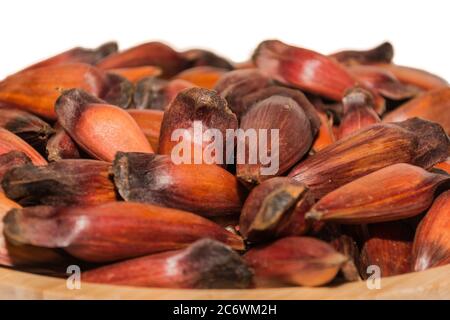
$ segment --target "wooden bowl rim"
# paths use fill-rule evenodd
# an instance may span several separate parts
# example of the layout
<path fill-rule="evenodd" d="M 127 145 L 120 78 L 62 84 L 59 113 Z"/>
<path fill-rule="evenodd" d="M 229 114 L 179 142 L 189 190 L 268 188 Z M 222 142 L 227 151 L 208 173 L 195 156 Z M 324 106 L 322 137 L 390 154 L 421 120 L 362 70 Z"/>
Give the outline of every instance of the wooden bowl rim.
<path fill-rule="evenodd" d="M 66 280 L 62 279 L 28 273 L 0 267 L 0 298 L 5 299 L 157 299 L 161 300 L 170 299 L 215 299 L 219 300 L 226 299 L 313 299 L 450 299 L 450 265 L 448 265 L 420 272 L 412 273 L 381 279 L 381 289 L 368 289 L 366 281 L 346 283 L 332 287 L 319 287 L 315 288 L 299 287 L 233 290 L 226 289 L 202 290 L 147 288 L 86 283 L 82 282 L 80 290 L 68 290 L 66 284 Z"/>

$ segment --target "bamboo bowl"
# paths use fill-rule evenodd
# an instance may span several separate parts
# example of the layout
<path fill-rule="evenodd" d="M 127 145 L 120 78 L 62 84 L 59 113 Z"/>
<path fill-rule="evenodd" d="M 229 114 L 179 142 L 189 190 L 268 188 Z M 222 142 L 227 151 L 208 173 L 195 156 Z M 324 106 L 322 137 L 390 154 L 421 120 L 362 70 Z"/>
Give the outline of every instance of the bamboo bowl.
<path fill-rule="evenodd" d="M 407 274 L 381 279 L 381 288 L 369 290 L 365 281 L 343 284 L 338 286 L 313 288 L 299 287 L 268 289 L 224 290 L 189 290 L 146 288 L 82 283 L 80 290 L 68 290 L 64 279 L 55 278 L 27 273 L 4 268 L 0 268 L 0 299 L 162 299 L 270 299 L 276 300 L 283 299 L 450 299 L 450 265 L 448 265 L 421 272 Z"/>

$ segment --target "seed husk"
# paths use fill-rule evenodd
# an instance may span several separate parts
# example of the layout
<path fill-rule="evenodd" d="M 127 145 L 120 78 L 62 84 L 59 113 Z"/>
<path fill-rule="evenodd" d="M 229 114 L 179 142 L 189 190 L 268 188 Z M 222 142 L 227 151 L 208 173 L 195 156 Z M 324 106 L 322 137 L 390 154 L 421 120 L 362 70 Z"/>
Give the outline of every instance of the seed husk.
<path fill-rule="evenodd" d="M 142 131 L 132 117 L 124 110 L 116 106 L 107 104 L 103 101 L 91 95 L 84 91 L 76 89 L 72 89 L 64 92 L 58 99 L 55 106 L 59 122 L 66 131 L 84 150 L 97 159 L 112 162 L 117 151 L 132 151 L 153 153 L 153 150 Z"/>
<path fill-rule="evenodd" d="M 226 59 L 210 51 L 202 49 L 191 49 L 180 53 L 188 62 L 189 68 L 206 66 L 231 70 L 233 69 L 233 65 Z"/>
<path fill-rule="evenodd" d="M 340 253 L 344 255 L 348 260 L 342 264 L 340 271 L 345 280 L 350 281 L 358 281 L 362 280 L 358 267 L 360 260 L 360 254 L 359 249 L 355 241 L 351 237 L 344 234 L 341 234 L 330 241 L 330 245 L 334 248 Z"/>
<path fill-rule="evenodd" d="M 236 70 L 227 73 L 221 77 L 214 88 L 214 90 L 218 92 L 222 98 L 226 99 L 229 107 L 236 115 L 239 119 L 248 109 L 252 105 L 243 100 L 246 96 L 263 89 L 270 87 L 273 83 L 258 70 L 253 68 L 251 69 Z"/>
<path fill-rule="evenodd" d="M 153 150 L 158 150 L 159 139 L 162 120 L 163 120 L 164 112 L 160 110 L 147 110 L 133 109 L 129 109 L 128 112 L 133 118 L 141 129 L 144 134 L 152 147 Z"/>
<path fill-rule="evenodd" d="M 414 271 L 420 271 L 450 263 L 450 191 L 445 191 L 435 199 L 433 204 L 417 228 L 413 248 L 412 267 Z"/>
<path fill-rule="evenodd" d="M 188 66 L 187 60 L 177 52 L 170 47 L 160 42 L 148 42 L 111 55 L 100 61 L 97 65 L 99 68 L 107 70 L 111 69 L 124 68 L 147 66 L 155 66 L 161 68 L 164 77 L 170 77 L 178 73 Z"/>
<path fill-rule="evenodd" d="M 236 173 L 238 178 L 242 181 L 250 185 L 257 184 L 272 177 L 282 175 L 299 161 L 308 151 L 312 145 L 313 135 L 310 122 L 307 116 L 303 110 L 293 99 L 282 96 L 274 95 L 255 104 L 241 119 L 240 128 L 245 132 L 249 129 L 255 129 L 259 133 L 261 129 L 270 132 L 270 139 L 267 137 L 266 146 L 260 140 L 260 136 L 257 137 L 258 145 L 262 145 L 270 155 L 271 159 L 278 159 L 278 170 L 269 170 L 271 166 L 276 165 L 271 161 L 265 164 L 260 158 L 251 160 L 251 156 L 255 154 L 253 147 L 252 142 L 243 135 L 238 136 L 238 141 Z M 278 130 L 278 147 L 276 144 L 277 142 L 272 135 L 272 130 Z M 238 146 L 245 146 L 245 150 L 240 150 Z M 245 156 L 245 161 L 240 160 L 240 156 L 243 158 L 243 152 Z M 272 150 L 272 145 L 278 148 Z"/>
<path fill-rule="evenodd" d="M 8 198 L 0 191 L 0 265 L 8 267 L 25 267 L 38 266 L 49 267 L 49 266 L 62 263 L 64 260 L 62 256 L 52 249 L 36 247 L 28 245 L 24 245 L 7 241 L 3 232 L 3 219 L 9 210 L 16 208 L 21 208 L 21 206 Z"/>
<path fill-rule="evenodd" d="M 281 96 L 293 99 L 303 110 L 305 114 L 308 118 L 310 122 L 311 131 L 313 136 L 316 136 L 319 130 L 321 124 L 321 120 L 315 108 L 311 103 L 301 91 L 284 87 L 278 86 L 270 86 L 249 94 L 242 98 L 242 103 L 248 111 L 253 105 L 274 95 Z"/>
<path fill-rule="evenodd" d="M 169 81 L 155 77 L 147 77 L 137 82 L 134 97 L 134 107 L 137 109 L 148 109 L 163 110 L 167 109 L 170 104 L 177 95 L 179 93 L 184 90 L 195 86 L 195 85 L 185 80 L 177 79 Z"/>
<path fill-rule="evenodd" d="M 238 126 L 238 122 L 236 117 L 228 107 L 227 102 L 214 91 L 202 88 L 192 88 L 179 93 L 170 105 L 169 109 L 165 111 L 161 127 L 158 152 L 159 154 L 170 155 L 174 152 L 184 159 L 184 163 L 192 163 L 225 164 L 227 155 L 227 144 L 220 140 L 221 146 L 217 144 L 217 148 L 221 148 L 218 154 L 213 150 L 209 150 L 209 143 L 216 143 L 212 139 L 206 142 L 203 138 L 203 134 L 210 129 L 219 130 L 225 139 L 227 129 L 236 130 Z M 183 130 L 191 135 L 190 136 L 184 135 L 180 138 L 182 142 L 178 140 L 174 141 L 172 136 L 175 130 Z M 201 139 L 196 138 L 195 126 L 195 122 L 200 123 L 202 127 L 202 135 Z M 190 156 L 184 154 L 188 150 L 181 150 L 177 151 L 181 142 L 183 146 L 190 146 Z M 205 159 L 204 155 L 208 152 L 211 159 Z"/>
<path fill-rule="evenodd" d="M 235 176 L 219 166 L 203 164 L 174 164 L 169 156 L 138 153 L 126 153 L 118 152 L 113 165 L 114 180 L 119 193 L 125 200 L 155 204 L 194 212 L 207 217 L 230 215 L 235 215 L 240 212 L 245 196 L 245 192 Z"/>
<path fill-rule="evenodd" d="M 372 265 L 380 267 L 381 277 L 387 277 L 411 272 L 412 243 L 414 235 L 413 231 L 403 220 L 383 223 L 373 224 L 368 225 L 368 236 L 363 245 L 361 252 L 361 274 L 366 278 L 368 277 L 367 268 Z"/>
<path fill-rule="evenodd" d="M 16 167 L 18 167 L 22 166 L 26 164 L 31 164 L 31 160 L 25 153 L 18 151 L 13 151 L 0 155 L 0 192 L 4 192 L 3 191 L 1 184 L 5 174 L 10 170 Z"/>
<path fill-rule="evenodd" d="M 155 77 L 160 76 L 162 72 L 160 68 L 152 66 L 143 66 L 141 67 L 135 67 L 125 68 L 111 69 L 110 72 L 119 75 L 123 77 L 132 83 L 136 83 L 141 80 L 145 78 L 151 77 Z"/>
<path fill-rule="evenodd" d="M 3 178 L 2 185 L 6 195 L 10 198 L 23 205 L 84 205 L 104 203 L 117 200 L 113 181 L 110 179 L 111 163 L 94 160 L 79 159 L 77 160 L 62 160 L 53 162 L 46 166 L 35 166 L 30 164 L 15 168 L 7 172 Z"/>
<path fill-rule="evenodd" d="M 268 287 L 284 285 L 319 286 L 328 283 L 335 277 L 343 263 L 348 259 L 333 249 L 330 245 L 320 240 L 309 237 L 286 237 L 267 245 L 250 249 L 244 256 L 245 261 L 254 270 L 255 274 L 254 280 L 256 287 Z"/>
<path fill-rule="evenodd" d="M 196 49 L 179 52 L 160 42 L 149 42 L 118 52 L 117 43 L 108 43 L 96 49 L 73 48 L 0 80 L 0 267 L 67 278 L 66 266 L 75 264 L 83 269 L 83 281 L 148 287 L 202 289 L 278 287 L 296 285 L 316 286 L 331 283 L 330 287 L 372 276 L 369 266 L 379 265 L 383 277 L 450 264 L 449 226 L 450 146 L 448 112 L 449 82 L 425 71 L 393 64 L 393 46 L 388 42 L 367 50 L 346 50 L 327 55 L 274 40 L 262 41 L 250 60 L 235 64 L 208 50 Z M 280 133 L 279 146 L 266 144 Z"/>
<path fill-rule="evenodd" d="M 52 162 L 61 160 L 66 159 L 78 159 L 81 157 L 78 148 L 76 144 L 70 136 L 58 122 L 53 129 L 57 132 L 52 136 L 51 136 L 46 145 L 46 149 L 47 157 L 48 161 Z"/>
<path fill-rule="evenodd" d="M 256 66 L 252 60 L 250 59 L 248 60 L 236 63 L 235 62 L 233 66 L 235 70 L 253 69 L 257 68 L 256 67 Z"/>
<path fill-rule="evenodd" d="M 197 215 L 188 212 L 145 204 L 126 202 L 112 202 L 106 204 L 90 206 L 54 207 L 42 206 L 30 207 L 22 209 L 14 209 L 8 212 L 4 220 L 4 231 L 7 238 L 15 242 L 49 248 L 61 248 L 75 257 L 85 261 L 94 262 L 107 262 L 136 257 L 171 250 L 181 249 L 202 238 L 211 238 L 222 242 L 237 250 L 245 249 L 242 239 L 210 221 Z"/>
<path fill-rule="evenodd" d="M 438 124 L 417 118 L 413 118 L 399 123 L 378 123 L 362 129 L 328 146 L 305 160 L 292 169 L 289 176 L 298 181 L 302 182 L 315 193 L 317 199 L 343 185 L 377 170 L 396 163 L 410 163 L 427 169 L 447 158 L 449 151 L 449 139 L 443 130 Z"/>
<path fill-rule="evenodd" d="M 49 138 L 54 132 L 54 131 L 50 125 L 41 119 L 34 115 L 25 111 L 17 109 L 10 109 L 6 108 L 4 109 L 0 109 L 0 127 L 7 129 L 18 136 L 38 151 L 43 151 Z"/>
<path fill-rule="evenodd" d="M 433 168 L 437 169 L 442 170 L 448 174 L 450 174 L 450 159 L 446 159 L 448 160 L 439 163 L 434 166 Z"/>
<path fill-rule="evenodd" d="M 304 185 L 285 177 L 277 177 L 265 181 L 252 190 L 246 200 L 242 209 L 239 226 L 239 230 L 245 239 L 251 242 L 258 242 L 286 236 L 297 236 L 305 234 L 310 229 L 310 222 L 305 220 L 304 215 L 313 206 L 313 199 Z"/>
<path fill-rule="evenodd" d="M 103 44 L 97 48 L 93 49 L 89 49 L 80 47 L 76 47 L 39 62 L 30 66 L 23 70 L 23 71 L 45 67 L 65 64 L 76 63 L 83 63 L 87 64 L 94 65 L 106 57 L 118 51 L 118 46 L 116 42 L 108 42 Z"/>
<path fill-rule="evenodd" d="M 251 284 L 252 273 L 240 256 L 229 247 L 219 242 L 207 238 L 196 242 L 184 249 L 166 252 L 133 259 L 89 271 L 82 274 L 82 280 L 88 282 L 151 287 L 196 289 L 241 289 L 246 288 Z"/>
<path fill-rule="evenodd" d="M 14 151 L 22 152 L 36 165 L 43 165 L 47 164 L 47 161 L 32 147 L 19 137 L 6 129 L 0 128 L 0 155 L 2 155 Z"/>
<path fill-rule="evenodd" d="M 337 134 L 338 140 L 356 131 L 381 121 L 374 109 L 375 104 L 374 103 L 373 96 L 367 91 L 361 88 L 353 88 L 347 92 L 343 99 L 343 108 L 344 112 Z"/>
<path fill-rule="evenodd" d="M 449 85 L 447 81 L 429 72 L 422 70 L 405 66 L 401 66 L 394 64 L 381 63 L 376 65 L 392 73 L 397 79 L 406 84 L 409 84 L 415 86 L 424 90 L 430 90 L 438 88 L 446 87 Z"/>
<path fill-rule="evenodd" d="M 187 69 L 178 74 L 175 78 L 187 81 L 199 87 L 209 89 L 213 89 L 218 81 L 228 70 L 220 68 L 208 66 L 200 66 Z"/>
<path fill-rule="evenodd" d="M 277 40 L 268 40 L 261 43 L 255 51 L 253 59 L 258 68 L 267 76 L 287 85 L 293 86 L 334 100 L 341 100 L 346 90 L 356 85 L 356 81 L 353 76 L 348 73 L 347 70 L 332 59 L 316 52 L 307 49 L 291 46 Z"/>
<path fill-rule="evenodd" d="M 380 94 L 384 97 L 394 100 L 400 100 L 409 99 L 419 94 L 422 90 L 412 85 L 402 83 L 389 71 L 376 66 L 369 66 L 366 65 L 362 66 L 355 66 L 349 67 L 350 73 L 358 79 L 362 84 Z"/>
<path fill-rule="evenodd" d="M 432 90 L 421 95 L 416 98 L 411 100 L 385 115 L 383 122 L 396 122 L 403 121 L 410 118 L 417 117 L 438 123 L 442 126 L 448 135 L 450 135 L 450 87 L 443 88 Z"/>
<path fill-rule="evenodd" d="M 107 73 L 93 66 L 79 63 L 72 63 L 45 67 L 24 71 L 8 77 L 4 80 L 0 82 L 0 105 L 5 105 L 11 107 L 18 108 L 52 120 L 56 119 L 55 107 L 55 102 L 63 90 L 74 88 L 82 89 L 95 96 L 100 97 L 112 103 L 125 107 L 131 102 L 131 94 L 132 88 L 130 83 L 123 78 L 117 75 Z"/>
<path fill-rule="evenodd" d="M 388 42 L 384 42 L 379 45 L 373 48 L 366 50 L 345 50 L 334 53 L 328 56 L 345 65 L 360 65 L 378 63 L 389 63 L 392 61 L 394 54 L 394 49 L 391 43 Z"/>
<path fill-rule="evenodd" d="M 436 189 L 444 183 L 450 181 L 450 176 L 428 172 L 421 168 L 408 164 L 400 163 L 386 167 L 355 180 L 331 192 L 320 199 L 306 215 L 309 219 L 325 221 L 331 221 L 344 224 L 362 224 L 384 222 L 403 219 L 415 216 L 428 209 L 433 201 Z"/>

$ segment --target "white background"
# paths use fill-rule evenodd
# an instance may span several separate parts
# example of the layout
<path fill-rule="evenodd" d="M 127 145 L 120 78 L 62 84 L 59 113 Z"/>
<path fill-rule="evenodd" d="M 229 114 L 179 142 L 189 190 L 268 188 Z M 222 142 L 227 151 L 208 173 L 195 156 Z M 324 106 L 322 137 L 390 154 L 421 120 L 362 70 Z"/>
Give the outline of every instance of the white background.
<path fill-rule="evenodd" d="M 210 48 L 236 61 L 245 60 L 261 40 L 275 38 L 324 53 L 328 53 L 344 48 L 369 48 L 387 39 L 393 43 L 396 51 L 394 60 L 398 63 L 426 69 L 450 80 L 450 44 L 449 37 L 450 29 L 449 6 L 446 0 L 413 1 L 409 0 L 384 0 L 370 1 L 342 0 L 330 1 L 318 0 L 298 1 L 274 0 L 270 1 L 256 0 L 224 0 L 220 1 L 194 0 L 185 1 L 163 0 L 158 1 L 142 0 L 41 0 L 37 1 L 7 0 L 0 4 L 0 79 L 11 73 L 43 58 L 75 46 L 95 47 L 104 41 L 117 40 L 122 49 L 148 40 L 161 39 L 179 49 L 194 47 Z"/>

